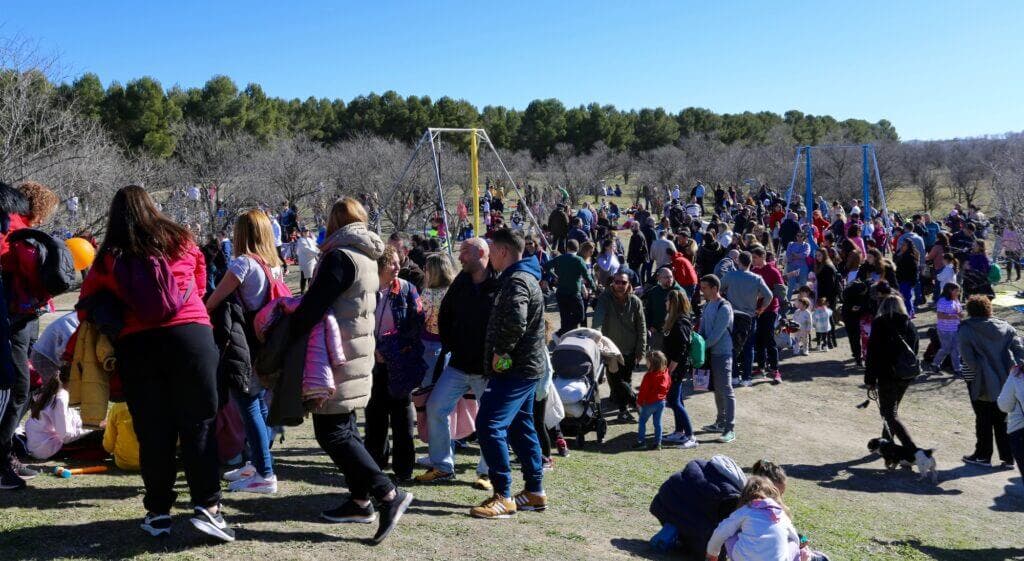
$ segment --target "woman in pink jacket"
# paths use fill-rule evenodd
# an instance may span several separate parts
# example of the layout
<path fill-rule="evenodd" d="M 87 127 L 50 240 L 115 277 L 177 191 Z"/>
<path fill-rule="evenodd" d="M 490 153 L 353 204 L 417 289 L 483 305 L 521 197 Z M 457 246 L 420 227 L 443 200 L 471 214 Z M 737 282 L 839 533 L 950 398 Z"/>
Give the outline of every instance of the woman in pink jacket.
<path fill-rule="evenodd" d="M 188 230 L 164 216 L 141 186 L 128 186 L 117 191 L 110 205 L 106 234 L 94 265 L 82 286 L 81 301 L 107 291 L 124 306 L 124 327 L 115 343 L 119 370 L 140 447 L 141 472 L 145 486 L 144 505 L 148 511 L 140 527 L 152 536 L 168 535 L 171 530 L 170 511 L 177 497 L 173 489 L 177 475 L 176 443 L 180 441 L 185 472 L 194 509 L 191 524 L 202 532 L 223 541 L 234 541 L 234 533 L 221 516 L 219 467 L 214 430 L 218 401 L 216 373 L 219 357 L 208 315 L 202 300 L 206 283 L 205 260 Z"/>

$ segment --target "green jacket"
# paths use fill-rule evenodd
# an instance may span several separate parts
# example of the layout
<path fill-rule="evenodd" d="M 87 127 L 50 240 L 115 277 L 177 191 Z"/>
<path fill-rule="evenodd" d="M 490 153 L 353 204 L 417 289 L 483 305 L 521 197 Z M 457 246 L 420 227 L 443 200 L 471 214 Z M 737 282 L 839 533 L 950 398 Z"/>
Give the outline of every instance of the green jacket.
<path fill-rule="evenodd" d="M 661 329 L 665 321 L 667 313 L 666 299 L 669 293 L 676 290 L 682 291 L 682 287 L 673 280 L 673 284 L 667 289 L 656 283 L 644 292 L 643 300 L 645 308 L 645 315 L 647 323 L 657 329 Z"/>
<path fill-rule="evenodd" d="M 557 286 L 556 293 L 561 295 L 574 296 L 582 293 L 582 282 L 586 281 L 592 288 L 595 283 L 583 259 L 575 254 L 564 253 L 545 263 L 543 269 L 545 273 L 553 272 L 557 279 Z"/>
<path fill-rule="evenodd" d="M 592 327 L 599 330 L 616 344 L 624 355 L 634 356 L 638 362 L 644 358 L 646 350 L 647 331 L 643 305 L 639 297 L 633 294 L 628 295 L 624 304 L 620 304 L 614 300 L 611 288 L 604 291 L 598 299 L 593 319 Z"/>

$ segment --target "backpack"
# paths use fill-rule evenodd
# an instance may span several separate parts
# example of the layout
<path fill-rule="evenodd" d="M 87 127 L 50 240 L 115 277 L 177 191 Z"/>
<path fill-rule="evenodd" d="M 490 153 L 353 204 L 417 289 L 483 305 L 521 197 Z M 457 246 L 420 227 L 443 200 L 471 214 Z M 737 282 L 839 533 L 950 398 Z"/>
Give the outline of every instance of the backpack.
<path fill-rule="evenodd" d="M 173 317 L 184 305 L 191 295 L 195 285 L 194 279 L 190 278 L 187 287 L 182 291 L 171 270 L 168 260 L 162 256 L 130 256 L 116 259 L 114 266 L 114 276 L 118 285 L 123 288 L 130 288 L 133 299 L 124 301 L 140 323 L 148 325 L 159 324 Z"/>
<path fill-rule="evenodd" d="M 689 356 L 690 366 L 694 368 L 700 368 L 705 364 L 706 345 L 706 341 L 698 332 L 693 330 L 690 337 Z"/>
<path fill-rule="evenodd" d="M 988 280 L 990 284 L 996 284 L 1000 282 L 1002 272 L 1000 266 L 996 263 L 993 262 L 990 267 L 988 273 Z"/>
<path fill-rule="evenodd" d="M 66 244 L 43 232 L 35 229 L 26 228 L 15 231 L 8 236 L 7 241 L 12 246 L 17 243 L 27 244 L 33 246 L 38 250 L 39 260 L 39 267 L 38 272 L 42 287 L 51 298 L 69 291 L 76 281 L 76 273 L 72 255 Z"/>
<path fill-rule="evenodd" d="M 268 282 L 268 297 L 265 305 L 269 304 L 280 298 L 289 297 L 293 296 L 290 290 L 284 281 L 273 276 L 271 271 L 262 258 L 252 255 L 248 255 L 259 264 L 263 271 Z"/>

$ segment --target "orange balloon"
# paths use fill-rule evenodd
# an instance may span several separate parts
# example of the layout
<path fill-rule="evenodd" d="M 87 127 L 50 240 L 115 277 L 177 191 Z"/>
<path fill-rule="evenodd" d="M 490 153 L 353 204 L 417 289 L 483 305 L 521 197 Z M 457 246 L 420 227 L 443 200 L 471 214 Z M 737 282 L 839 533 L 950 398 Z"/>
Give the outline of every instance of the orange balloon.
<path fill-rule="evenodd" d="M 75 270 L 81 271 L 89 267 L 95 258 L 96 250 L 85 238 L 68 238 L 65 242 L 73 258 Z"/>

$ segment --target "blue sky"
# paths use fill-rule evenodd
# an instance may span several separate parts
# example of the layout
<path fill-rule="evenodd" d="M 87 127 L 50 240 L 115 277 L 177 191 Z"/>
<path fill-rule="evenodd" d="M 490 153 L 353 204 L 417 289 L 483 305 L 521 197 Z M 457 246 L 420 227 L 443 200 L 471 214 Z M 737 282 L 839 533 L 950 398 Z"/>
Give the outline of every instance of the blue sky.
<path fill-rule="evenodd" d="M 491 103 L 521 108 L 534 98 L 557 97 L 570 106 L 597 101 L 626 109 L 661 106 L 671 111 L 697 105 L 721 112 L 798 109 L 806 113 L 892 121 L 903 139 L 935 139 L 1024 130 L 1024 103 L 1020 102 L 1024 77 L 1024 2 L 875 1 L 841 2 L 778 1 L 666 2 L 575 0 L 500 3 L 481 1 L 272 2 L 228 0 L 153 2 L 93 2 L 0 0 L 0 35 L 35 39 L 43 52 L 57 55 L 68 78 L 91 70 L 107 84 L 149 74 L 164 85 L 199 86 L 216 73 L 231 76 L 240 86 L 257 81 L 270 96 L 349 98 L 372 91 L 463 98 L 480 107 Z"/>

